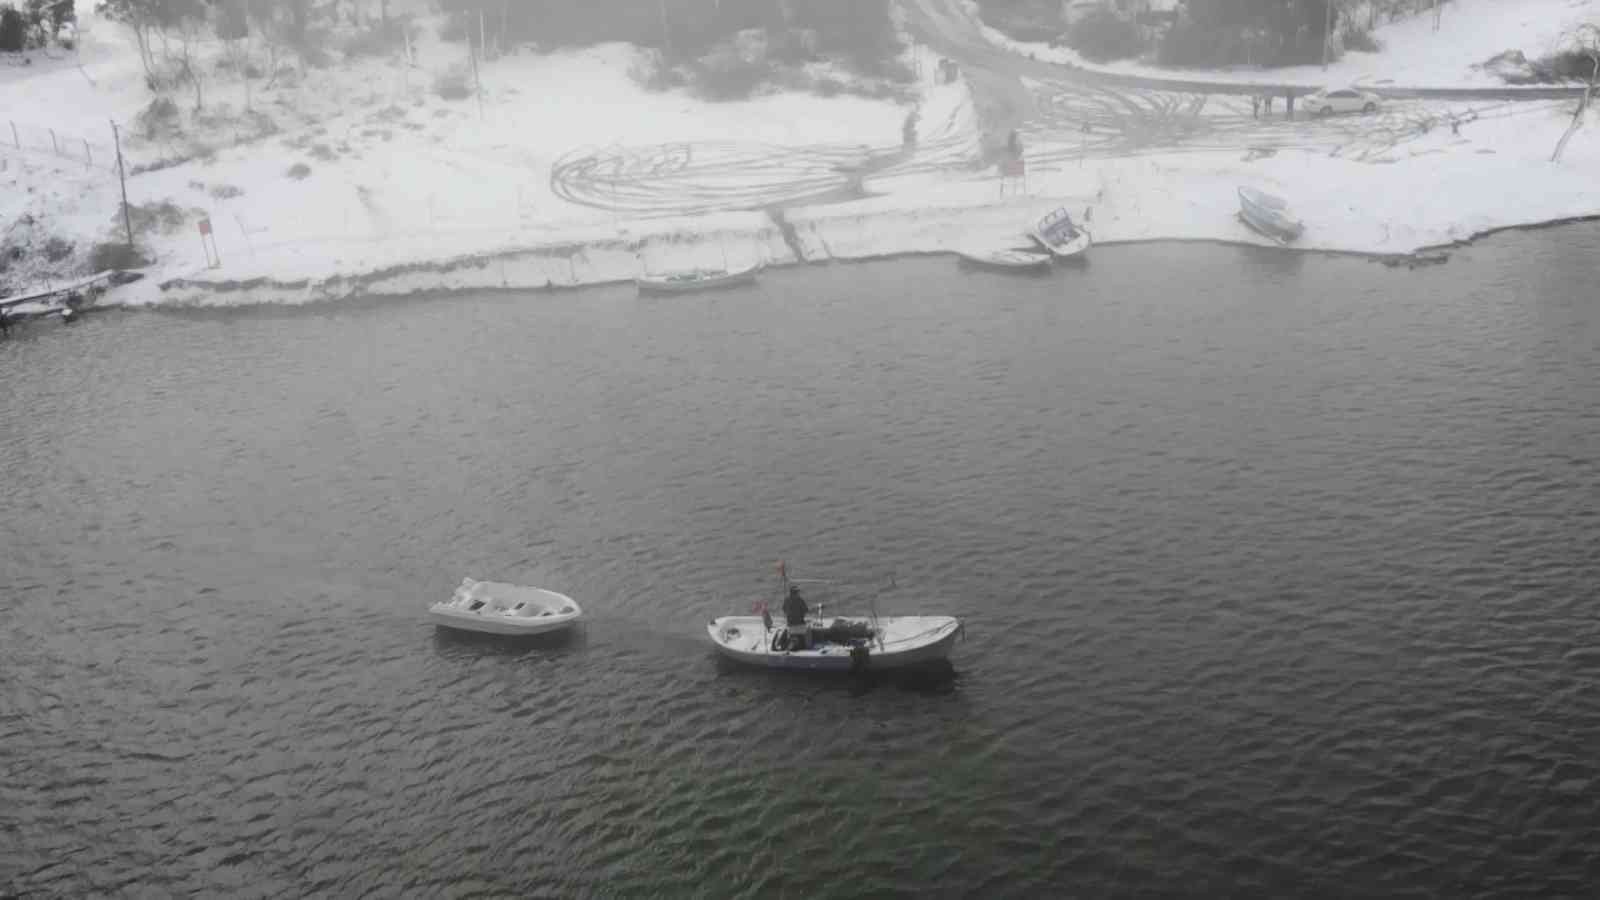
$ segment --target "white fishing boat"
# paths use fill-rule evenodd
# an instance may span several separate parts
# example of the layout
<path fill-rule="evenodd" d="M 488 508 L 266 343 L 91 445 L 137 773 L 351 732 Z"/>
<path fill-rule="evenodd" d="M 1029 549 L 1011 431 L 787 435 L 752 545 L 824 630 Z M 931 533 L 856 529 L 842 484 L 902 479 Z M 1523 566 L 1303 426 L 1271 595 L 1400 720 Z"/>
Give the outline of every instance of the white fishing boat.
<path fill-rule="evenodd" d="M 687 293 L 753 283 L 764 266 L 758 263 L 745 268 L 733 270 L 721 269 L 698 269 L 659 274 L 645 274 L 634 279 L 640 293 L 674 294 Z"/>
<path fill-rule="evenodd" d="M 763 605 L 759 615 L 718 617 L 708 622 L 707 631 L 718 652 L 724 657 L 745 664 L 777 669 L 843 672 L 870 670 L 875 671 L 909 668 L 946 660 L 963 629 L 956 617 L 935 615 L 901 616 L 828 616 L 818 612 L 789 610 L 777 623 Z M 796 589 L 780 562 L 780 594 L 786 598 Z"/>
<path fill-rule="evenodd" d="M 557 631 L 572 626 L 582 615 L 581 607 L 569 597 L 553 591 L 498 582 L 478 581 L 468 577 L 463 580 L 450 599 L 430 605 L 428 612 L 436 625 L 454 629 L 501 635 L 535 635 Z"/>
<path fill-rule="evenodd" d="M 977 248 L 963 248 L 955 251 L 962 263 L 985 268 L 1013 271 L 1036 271 L 1050 267 L 1053 258 L 1047 253 L 1036 249 L 1006 248 L 981 249 Z"/>
<path fill-rule="evenodd" d="M 1239 186 L 1237 190 L 1240 202 L 1240 218 L 1247 226 L 1282 245 L 1296 239 L 1303 233 L 1304 225 L 1290 214 L 1287 202 L 1282 198 L 1249 186 Z"/>
<path fill-rule="evenodd" d="M 1074 222 L 1069 211 L 1063 206 L 1042 217 L 1029 232 L 1030 236 L 1052 255 L 1058 258 L 1080 257 L 1092 246 L 1092 236 L 1087 228 Z"/>

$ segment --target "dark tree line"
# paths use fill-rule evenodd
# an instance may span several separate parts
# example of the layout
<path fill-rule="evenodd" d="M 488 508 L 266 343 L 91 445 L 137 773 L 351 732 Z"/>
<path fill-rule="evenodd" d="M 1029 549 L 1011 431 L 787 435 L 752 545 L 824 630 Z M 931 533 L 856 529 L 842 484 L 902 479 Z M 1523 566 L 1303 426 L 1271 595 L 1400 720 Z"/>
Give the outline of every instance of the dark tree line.
<path fill-rule="evenodd" d="M 60 31 L 65 24 L 77 21 L 72 0 L 27 0 L 19 5 L 15 2 L 0 3 L 0 51 L 14 52 L 47 45 Z"/>
<path fill-rule="evenodd" d="M 889 0 L 584 0 L 577 2 L 510 0 L 440 0 L 445 11 L 461 19 L 469 35 L 476 36 L 482 28 L 509 41 L 533 41 L 544 47 L 583 45 L 609 41 L 624 41 L 661 50 L 670 57 L 685 58 L 700 55 L 744 29 L 764 29 L 772 36 L 815 44 L 806 50 L 845 57 L 865 65 L 893 57 L 899 46 L 889 14 Z"/>
<path fill-rule="evenodd" d="M 1286 64 L 1319 61 L 1330 22 L 1336 32 L 1341 24 L 1340 0 L 1187 0 L 1175 24 L 1164 32 L 1155 48 L 1161 61 L 1175 65 Z M 1058 0 L 979 0 L 986 21 L 1024 41 L 1057 38 L 1065 25 Z M 1103 12 L 1075 22 L 1066 36 L 1068 43 L 1090 58 L 1111 58 L 1136 53 L 1125 38 L 1134 33 L 1131 10 L 1117 11 L 1115 4 Z"/>

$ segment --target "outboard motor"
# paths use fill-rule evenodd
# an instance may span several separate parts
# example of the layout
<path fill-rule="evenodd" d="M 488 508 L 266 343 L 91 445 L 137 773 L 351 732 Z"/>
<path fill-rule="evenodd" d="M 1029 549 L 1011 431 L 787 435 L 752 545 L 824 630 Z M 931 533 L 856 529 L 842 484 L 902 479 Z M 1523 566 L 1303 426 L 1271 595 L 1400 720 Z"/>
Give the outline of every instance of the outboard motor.
<path fill-rule="evenodd" d="M 870 648 L 865 644 L 858 644 L 853 646 L 850 652 L 852 672 L 864 672 L 870 667 Z"/>

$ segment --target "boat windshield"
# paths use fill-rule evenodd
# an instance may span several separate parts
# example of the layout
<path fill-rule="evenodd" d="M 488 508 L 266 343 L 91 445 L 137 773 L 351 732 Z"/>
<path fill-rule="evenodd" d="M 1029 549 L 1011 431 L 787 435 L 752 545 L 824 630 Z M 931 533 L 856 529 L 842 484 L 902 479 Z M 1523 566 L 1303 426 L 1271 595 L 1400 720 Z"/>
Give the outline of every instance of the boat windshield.
<path fill-rule="evenodd" d="M 1077 228 L 1068 215 L 1062 215 L 1059 219 L 1046 223 L 1040 232 L 1050 243 L 1063 243 L 1075 239 L 1079 233 Z"/>

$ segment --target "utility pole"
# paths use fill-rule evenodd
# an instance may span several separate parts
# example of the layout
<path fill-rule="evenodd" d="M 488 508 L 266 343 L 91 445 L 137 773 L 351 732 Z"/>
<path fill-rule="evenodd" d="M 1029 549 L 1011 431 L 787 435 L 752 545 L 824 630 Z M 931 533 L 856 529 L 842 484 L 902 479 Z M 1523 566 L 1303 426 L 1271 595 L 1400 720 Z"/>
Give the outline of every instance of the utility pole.
<path fill-rule="evenodd" d="M 124 166 L 123 159 L 120 149 L 120 136 L 115 121 L 111 120 L 116 150 L 119 179 L 121 186 L 122 205 L 127 245 L 131 252 L 134 246 L 131 224 L 131 215 L 127 198 Z"/>

